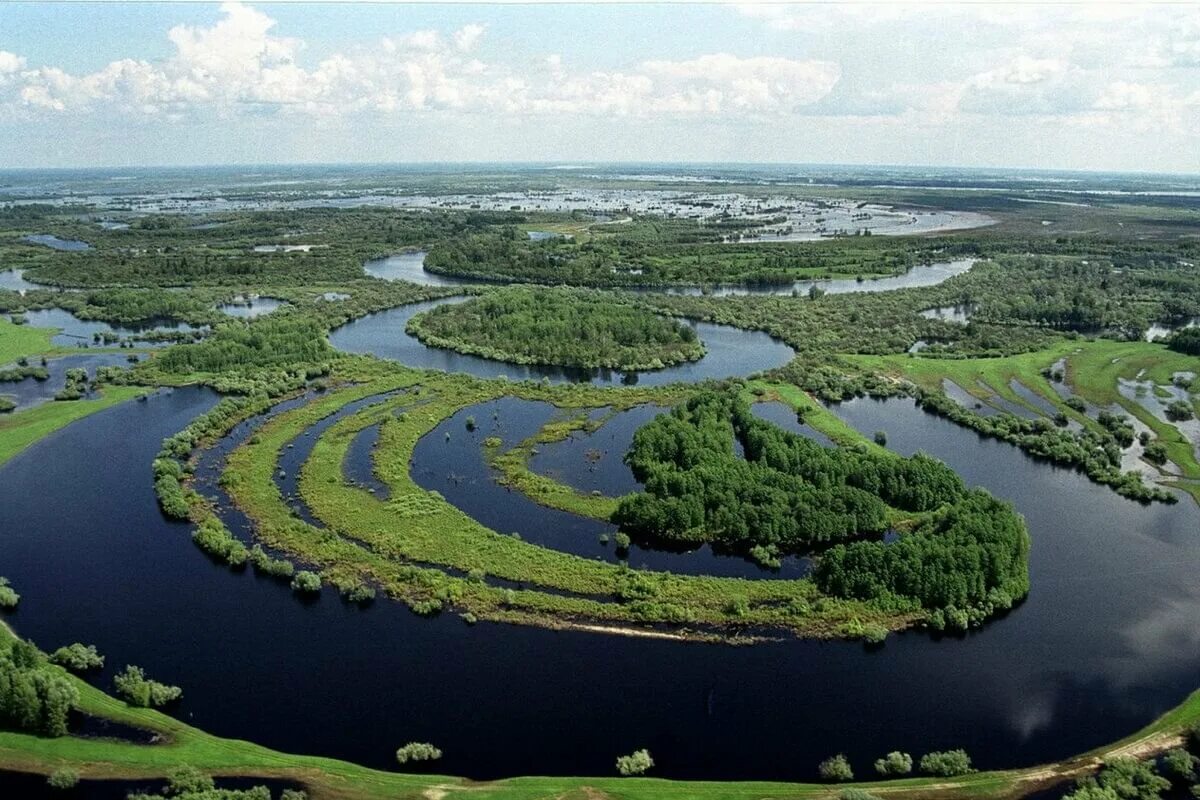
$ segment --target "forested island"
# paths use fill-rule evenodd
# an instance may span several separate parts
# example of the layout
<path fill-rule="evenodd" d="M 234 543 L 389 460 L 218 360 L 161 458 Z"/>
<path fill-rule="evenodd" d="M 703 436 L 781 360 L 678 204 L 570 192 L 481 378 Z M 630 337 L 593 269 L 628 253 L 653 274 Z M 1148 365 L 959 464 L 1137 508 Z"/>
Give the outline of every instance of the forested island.
<path fill-rule="evenodd" d="M 597 293 L 548 288 L 512 288 L 497 291 L 457 304 L 444 305 L 411 318 L 407 330 L 426 344 L 506 362 L 631 371 L 656 369 L 701 358 L 706 350 L 692 327 L 681 321 L 662 317 L 628 302 Z"/>

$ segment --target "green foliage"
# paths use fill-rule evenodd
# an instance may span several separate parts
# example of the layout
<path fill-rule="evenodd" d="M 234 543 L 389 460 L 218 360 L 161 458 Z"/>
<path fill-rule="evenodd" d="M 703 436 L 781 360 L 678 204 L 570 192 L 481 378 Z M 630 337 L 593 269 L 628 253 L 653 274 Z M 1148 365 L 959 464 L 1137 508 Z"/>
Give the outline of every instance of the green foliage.
<path fill-rule="evenodd" d="M 396 758 L 399 764 L 406 764 L 410 762 L 436 760 L 441 758 L 443 754 L 441 750 L 432 744 L 423 742 L 410 742 L 400 747 L 396 752 Z"/>
<path fill-rule="evenodd" d="M 45 736 L 55 737 L 67 735 L 69 713 L 79 702 L 79 690 L 56 668 L 50 666 L 32 644 L 13 638 L 7 647 L 0 641 L 0 726 Z"/>
<path fill-rule="evenodd" d="M 908 753 L 893 751 L 883 758 L 877 759 L 874 765 L 877 772 L 884 777 L 905 775 L 911 773 L 913 766 L 913 759 Z"/>
<path fill-rule="evenodd" d="M 210 373 L 264 367 L 290 367 L 299 364 L 315 364 L 328 359 L 333 352 L 319 323 L 303 314 L 281 312 L 249 321 L 234 320 L 219 325 L 211 336 L 201 342 L 171 347 L 152 362 L 162 371 L 169 374 Z"/>
<path fill-rule="evenodd" d="M 1011 508 L 981 491 L 967 491 L 959 477 L 942 463 L 920 454 L 910 459 L 848 448 L 829 449 L 756 418 L 738 392 L 701 391 L 669 414 L 661 415 L 638 431 L 626 459 L 646 491 L 623 499 L 613 519 L 638 538 L 692 544 L 708 541 L 733 551 L 754 554 L 759 560 L 777 558 L 776 552 L 801 553 L 833 544 L 818 564 L 815 575 L 818 586 L 831 595 L 892 603 L 895 598 L 909 598 L 929 607 L 981 608 L 983 616 L 1009 606 L 1028 591 L 1028 538 L 1023 523 Z M 860 539 L 888 528 L 888 505 L 925 515 L 914 531 L 890 543 Z M 734 456 L 732 445 L 735 437 L 743 444 L 745 458 Z M 877 640 L 887 633 L 872 625 L 869 634 Z M 860 624 L 854 634 L 868 636 L 868 629 Z"/>
<path fill-rule="evenodd" d="M 1158 800 L 1164 791 L 1170 789 L 1170 782 L 1155 773 L 1153 761 L 1142 761 L 1129 757 L 1120 757 L 1109 761 L 1096 776 L 1088 776 L 1077 781 L 1075 789 L 1065 796 L 1063 800 Z"/>
<path fill-rule="evenodd" d="M 1194 415 L 1193 409 L 1190 403 L 1181 399 L 1176 399 L 1166 406 L 1164 412 L 1168 419 L 1172 421 L 1186 421 L 1192 419 Z"/>
<path fill-rule="evenodd" d="M 1200 356 L 1200 328 L 1185 328 L 1173 334 L 1167 341 L 1167 346 L 1171 349 L 1189 355 Z"/>
<path fill-rule="evenodd" d="M 443 305 L 412 318 L 407 329 L 424 343 L 519 364 L 547 364 L 586 368 L 653 369 L 700 358 L 705 350 L 690 325 L 643 310 L 631 301 L 591 291 L 516 287 L 499 290 L 462 303 Z"/>
<path fill-rule="evenodd" d="M 80 778 L 78 771 L 65 767 L 60 767 L 51 772 L 47 778 L 47 783 L 49 787 L 57 790 L 66 790 L 71 789 L 78 785 Z"/>
<path fill-rule="evenodd" d="M 49 661 L 77 673 L 82 673 L 103 668 L 105 658 L 97 652 L 95 645 L 84 645 L 80 643 L 74 643 L 67 646 L 61 647 L 50 656 Z"/>
<path fill-rule="evenodd" d="M 1200 760 L 1183 748 L 1174 748 L 1165 752 L 1162 758 L 1163 768 L 1167 775 L 1182 782 L 1194 782 L 1197 777 L 1196 769 Z"/>
<path fill-rule="evenodd" d="M 233 567 L 242 567 L 248 560 L 248 551 L 244 544 L 233 536 L 223 522 L 214 516 L 208 516 L 201 520 L 192 533 L 193 542 L 211 556 L 224 562 Z"/>
<path fill-rule="evenodd" d="M 291 587 L 297 594 L 314 594 L 319 592 L 321 588 L 321 580 L 320 576 L 313 572 L 303 570 L 296 573 L 291 582 Z"/>
<path fill-rule="evenodd" d="M 1177 498 L 1169 492 L 1146 484 L 1137 472 L 1121 473 L 1121 441 L 1133 442 L 1133 430 L 1120 415 L 1103 412 L 1097 417 L 1105 432 L 1086 427 L 1076 432 L 1055 428 L 1051 420 L 1041 419 L 1031 420 L 1004 413 L 986 417 L 969 411 L 942 392 L 916 389 L 914 393 L 921 408 L 985 435 L 1015 444 L 1031 455 L 1062 465 L 1081 469 L 1095 482 L 1110 486 L 1121 495 L 1141 501 L 1160 500 L 1164 502 L 1176 502 Z M 1080 400 L 1077 405 L 1086 408 Z"/>
<path fill-rule="evenodd" d="M 11 610 L 16 608 L 20 601 L 20 595 L 12 588 L 8 579 L 4 577 L 0 577 L 0 609 L 7 610 Z"/>
<path fill-rule="evenodd" d="M 952 777 L 964 775 L 973 772 L 970 756 L 963 749 L 956 749 L 947 751 L 931 752 L 921 757 L 919 764 L 920 772 L 930 775 L 946 777 Z"/>
<path fill-rule="evenodd" d="M 178 700 L 183 694 L 182 689 L 146 678 L 144 671 L 139 667 L 128 665 L 124 671 L 114 676 L 113 683 L 116 693 L 133 706 L 151 708 L 162 707 Z"/>
<path fill-rule="evenodd" d="M 619 756 L 616 761 L 616 768 L 619 774 L 626 777 L 644 774 L 656 764 L 647 749 L 640 749 L 628 755 Z"/>
<path fill-rule="evenodd" d="M 818 767 L 818 771 L 821 778 L 826 781 L 837 782 L 846 782 L 854 779 L 854 774 L 848 759 L 840 753 L 822 761 Z"/>

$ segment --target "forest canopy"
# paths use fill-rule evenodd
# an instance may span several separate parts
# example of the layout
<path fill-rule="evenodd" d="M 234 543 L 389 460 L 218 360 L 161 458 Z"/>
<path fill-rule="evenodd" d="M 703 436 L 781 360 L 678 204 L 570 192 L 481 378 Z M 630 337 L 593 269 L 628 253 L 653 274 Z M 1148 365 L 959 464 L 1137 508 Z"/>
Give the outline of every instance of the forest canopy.
<path fill-rule="evenodd" d="M 426 344 L 513 363 L 630 370 L 655 369 L 701 358 L 706 350 L 693 329 L 685 323 L 657 315 L 626 301 L 596 292 L 548 288 L 511 287 L 461 303 L 443 305 L 411 319 L 407 330 Z"/>

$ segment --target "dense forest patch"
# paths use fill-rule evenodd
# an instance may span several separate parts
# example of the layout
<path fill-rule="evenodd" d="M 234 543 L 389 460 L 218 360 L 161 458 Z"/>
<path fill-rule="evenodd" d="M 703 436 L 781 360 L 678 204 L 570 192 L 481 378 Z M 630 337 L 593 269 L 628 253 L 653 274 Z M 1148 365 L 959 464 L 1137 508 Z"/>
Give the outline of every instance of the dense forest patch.
<path fill-rule="evenodd" d="M 831 595 L 884 602 L 915 602 L 937 611 L 934 620 L 965 614 L 976 620 L 1008 607 L 1028 592 L 1028 532 L 1014 509 L 979 490 L 968 491 L 956 473 L 939 461 L 920 454 L 908 459 L 854 448 L 831 449 L 753 417 L 746 399 L 733 392 L 705 391 L 638 431 L 626 459 L 646 491 L 623 499 L 614 519 L 633 535 L 690 544 L 709 542 L 770 562 L 781 554 L 806 553 L 833 545 L 820 559 L 815 573 L 818 586 Z M 889 508 L 908 512 L 915 525 L 888 541 L 879 538 L 889 527 Z M 738 457 L 732 448 L 735 437 L 743 446 L 745 458 Z"/>
<path fill-rule="evenodd" d="M 655 369 L 701 358 L 706 350 L 693 329 L 683 322 L 658 316 L 627 301 L 592 292 L 514 287 L 488 294 L 460 304 L 443 305 L 410 320 L 408 331 L 427 344 L 513 363 L 630 370 Z"/>

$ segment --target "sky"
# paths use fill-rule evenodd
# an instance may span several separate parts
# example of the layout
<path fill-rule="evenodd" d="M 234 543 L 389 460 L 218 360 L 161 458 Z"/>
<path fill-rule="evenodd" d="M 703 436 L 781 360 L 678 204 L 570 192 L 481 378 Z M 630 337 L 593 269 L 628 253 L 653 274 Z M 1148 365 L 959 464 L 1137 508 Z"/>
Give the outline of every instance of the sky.
<path fill-rule="evenodd" d="M 0 2 L 0 168 L 354 162 L 759 162 L 966 166 L 1200 173 L 1200 4 L 1136 4 L 555 4 Z"/>

